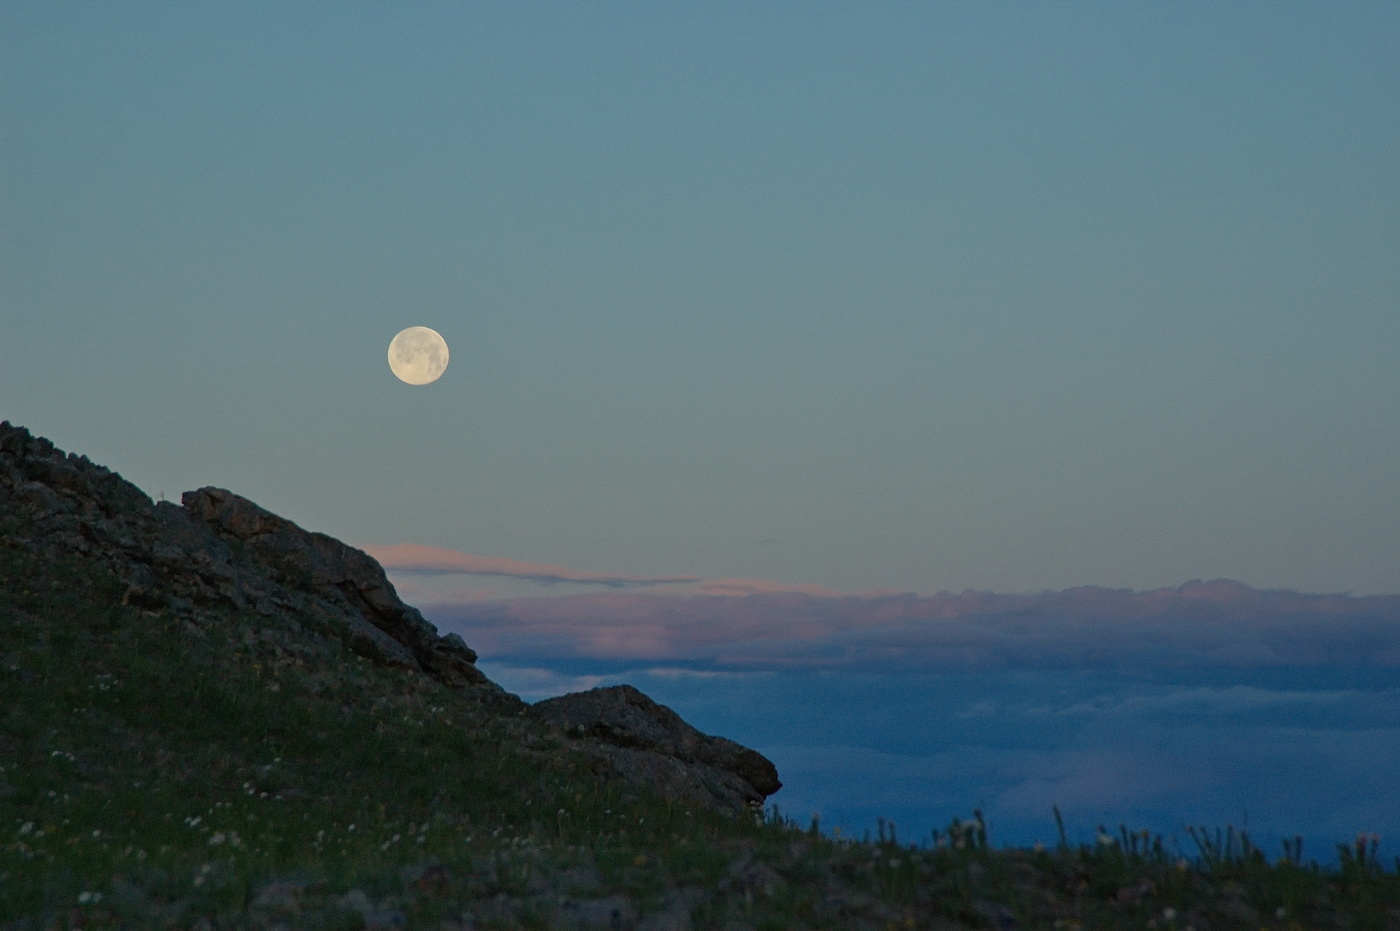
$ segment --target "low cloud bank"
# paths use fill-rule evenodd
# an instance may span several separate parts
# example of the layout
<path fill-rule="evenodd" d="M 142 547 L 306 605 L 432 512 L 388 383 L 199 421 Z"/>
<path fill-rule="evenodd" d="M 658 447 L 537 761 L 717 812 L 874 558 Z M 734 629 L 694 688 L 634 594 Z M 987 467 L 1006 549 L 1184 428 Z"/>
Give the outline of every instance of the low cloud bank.
<path fill-rule="evenodd" d="M 1400 667 L 1400 596 L 1355 596 L 1254 589 L 1234 581 L 1217 580 L 1146 591 L 1085 587 L 1032 594 L 956 593 L 857 596 L 790 591 L 727 595 L 614 592 L 490 601 L 442 602 L 421 605 L 426 615 L 446 629 L 461 633 L 484 657 L 505 661 L 530 658 L 540 661 L 601 660 L 674 664 L 700 669 L 766 669 L 925 670 L 983 668 L 1070 668 L 1118 665 L 1164 667 L 1352 666 Z"/>

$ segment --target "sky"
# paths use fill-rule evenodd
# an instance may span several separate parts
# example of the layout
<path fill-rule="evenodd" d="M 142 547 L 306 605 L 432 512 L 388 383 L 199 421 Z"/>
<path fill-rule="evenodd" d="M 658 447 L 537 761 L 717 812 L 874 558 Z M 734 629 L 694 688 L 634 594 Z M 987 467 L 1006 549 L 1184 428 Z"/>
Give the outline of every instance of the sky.
<path fill-rule="evenodd" d="M 115 469 L 157 498 L 213 484 L 378 555 L 408 599 L 482 651 L 483 666 L 527 698 L 627 677 L 705 728 L 751 743 L 777 759 L 793 804 L 867 824 L 878 810 L 922 823 L 985 799 L 1010 837 L 1029 836 L 1053 796 L 1161 824 L 1197 814 L 1218 824 L 1246 808 L 1282 832 L 1295 822 L 1320 836 L 1398 820 L 1379 745 L 1400 746 L 1396 692 L 1400 519 L 1400 7 L 1392 3 L 300 3 L 15 2 L 0 4 L 0 416 Z M 388 341 L 407 326 L 431 326 L 449 342 L 452 363 L 436 383 L 409 387 L 388 371 Z M 888 776 L 871 799 L 842 799 L 867 766 Z"/>
<path fill-rule="evenodd" d="M 1400 590 L 1400 312 L 1400 13 L 1393 4 L 453 4 L 15 3 L 0 8 L 0 395 L 5 417 L 106 462 L 156 496 L 215 483 L 357 544 L 414 543 L 603 572 L 760 578 L 853 591 L 1033 591 L 1091 584 L 1145 589 L 1222 576 L 1265 587 L 1381 594 Z M 453 350 L 448 373 L 416 389 L 391 378 L 385 356 L 392 335 L 411 324 L 438 329 Z"/>

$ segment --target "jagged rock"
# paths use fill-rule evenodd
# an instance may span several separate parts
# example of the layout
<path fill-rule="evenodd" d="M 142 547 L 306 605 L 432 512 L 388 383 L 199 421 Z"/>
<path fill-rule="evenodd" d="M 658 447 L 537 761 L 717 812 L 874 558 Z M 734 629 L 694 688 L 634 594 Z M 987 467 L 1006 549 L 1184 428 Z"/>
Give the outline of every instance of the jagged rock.
<path fill-rule="evenodd" d="M 613 763 L 621 769 L 649 769 L 648 779 L 658 784 L 699 783 L 706 792 L 739 807 L 758 804 L 782 787 L 775 765 L 759 753 L 724 738 L 706 735 L 689 725 L 671 709 L 659 704 L 630 685 L 597 688 L 541 701 L 530 708 L 532 716 L 563 729 L 568 735 L 593 737 L 624 751 L 646 751 L 645 756 L 613 755 Z M 677 769 L 647 759 L 659 754 L 687 765 Z"/>
<path fill-rule="evenodd" d="M 380 565 L 372 557 L 325 534 L 310 532 L 238 495 L 223 489 L 208 487 L 182 494 L 182 505 L 192 518 L 203 521 L 225 541 L 241 545 L 271 569 L 276 582 L 330 604 L 333 616 L 348 626 L 354 647 L 388 665 L 421 670 L 453 687 L 489 685 L 489 680 L 474 666 L 477 656 L 455 633 L 442 638 L 418 610 L 401 602 Z"/>
<path fill-rule="evenodd" d="M 117 474 L 78 455 L 66 454 L 47 440 L 6 422 L 0 424 L 0 497 L 6 515 L 39 531 L 37 539 L 20 541 L 46 552 L 75 554 L 98 561 L 124 583 L 123 603 L 146 609 L 168 611 L 197 626 L 205 615 L 230 607 L 301 626 L 312 620 L 339 634 L 351 649 L 381 664 L 421 672 L 452 688 L 480 690 L 502 699 L 506 694 L 475 667 L 476 654 L 455 634 L 444 637 L 416 610 L 401 601 L 376 560 L 324 534 L 309 532 L 229 491 L 207 487 L 182 495 L 182 505 L 154 501 Z"/>

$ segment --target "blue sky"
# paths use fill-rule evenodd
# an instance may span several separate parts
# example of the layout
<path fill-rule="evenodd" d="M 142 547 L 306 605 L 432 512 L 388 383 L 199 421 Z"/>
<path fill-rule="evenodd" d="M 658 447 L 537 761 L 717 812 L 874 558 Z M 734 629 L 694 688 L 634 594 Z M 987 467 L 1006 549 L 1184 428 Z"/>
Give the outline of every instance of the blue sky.
<path fill-rule="evenodd" d="M 509 685 L 536 694 L 625 673 L 705 726 L 756 743 L 780 761 L 795 805 L 835 810 L 829 787 L 861 780 L 855 758 L 878 761 L 890 795 L 847 806 L 853 825 L 882 805 L 903 822 L 966 806 L 979 785 L 1008 832 L 1048 796 L 1090 797 L 1093 752 L 1104 774 L 1209 769 L 1208 778 L 1103 777 L 1101 800 L 1148 819 L 1195 798 L 1216 823 L 1251 796 L 1285 831 L 1384 821 L 1394 796 L 1356 790 L 1394 761 L 1364 748 L 1395 744 L 1394 614 L 1356 606 L 1292 634 L 1266 611 L 1261 634 L 1227 611 L 1157 631 L 1130 669 L 1062 662 L 1078 636 L 1048 607 L 1013 669 L 921 665 L 947 631 L 920 614 L 890 640 L 863 641 L 860 626 L 890 593 L 1172 590 L 1191 579 L 1237 579 L 1254 589 L 1388 595 L 1400 582 L 1400 7 L 1392 3 L 477 4 L 6 3 L 0 12 L 0 415 L 114 468 L 157 497 L 214 483 L 312 528 L 387 553 L 406 594 L 480 642 L 616 595 L 640 632 L 679 618 L 747 651 L 751 635 L 821 620 L 744 674 L 760 707 L 789 709 L 776 723 L 749 716 L 722 658 L 658 654 L 683 676 L 627 652 L 483 654 Z M 395 332 L 416 324 L 440 331 L 453 361 L 439 382 L 412 388 L 392 378 L 384 354 Z M 810 643 L 914 657 L 898 669 L 778 670 Z M 803 708 L 898 708 L 853 756 L 857 733 L 816 730 Z M 1192 644 L 1274 651 L 1276 682 L 1240 653 L 1191 677 L 1177 662 Z M 978 708 L 990 745 L 935 726 Z M 1110 645 L 1133 642 L 1140 618 L 1097 627 Z M 1016 743 L 1051 718 L 1054 747 Z M 1037 789 L 1015 775 L 1039 768 L 1059 782 Z"/>
<path fill-rule="evenodd" d="M 764 578 L 850 590 L 1033 590 L 1089 584 L 1146 588 L 1213 576 L 1303 590 L 1400 591 L 1400 376 L 1397 372 L 1400 217 L 1400 14 L 1392 4 L 569 4 L 19 4 L 0 9 L 0 249 L 0 394 L 6 416 L 117 466 L 154 495 L 219 483 L 356 543 L 413 543 L 608 572 Z M 443 380 L 416 390 L 391 379 L 383 354 L 398 329 L 421 323 L 445 334 L 454 360 Z"/>

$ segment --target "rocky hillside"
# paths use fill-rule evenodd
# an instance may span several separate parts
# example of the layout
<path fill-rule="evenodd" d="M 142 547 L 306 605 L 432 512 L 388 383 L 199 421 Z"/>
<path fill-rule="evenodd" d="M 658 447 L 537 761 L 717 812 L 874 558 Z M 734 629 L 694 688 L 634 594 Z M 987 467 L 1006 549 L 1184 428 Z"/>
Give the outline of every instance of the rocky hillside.
<path fill-rule="evenodd" d="M 416 609 L 402 602 L 379 564 L 367 554 L 326 535 L 308 531 L 230 491 L 207 487 L 183 494 L 180 505 L 155 501 L 115 472 L 6 422 L 0 424 L 0 512 L 5 522 L 5 545 L 42 560 L 78 558 L 118 581 L 122 604 L 179 619 L 191 636 L 204 637 L 216 629 L 231 629 L 270 652 L 273 663 L 310 667 L 324 676 L 335 677 L 342 646 L 378 665 L 407 672 L 473 698 L 502 715 L 529 716 L 569 737 L 574 749 L 593 757 L 598 775 L 724 811 L 736 812 L 760 805 L 782 786 L 772 763 L 753 750 L 696 731 L 673 712 L 627 686 L 560 697 L 531 708 L 489 680 L 475 665 L 477 654 L 455 634 L 442 635 Z"/>

